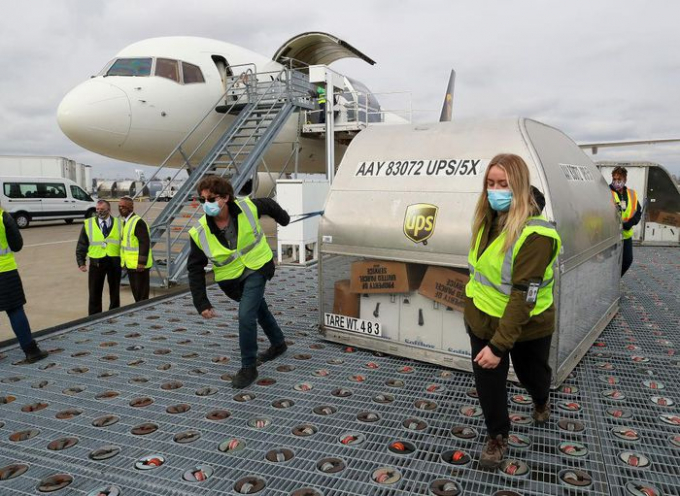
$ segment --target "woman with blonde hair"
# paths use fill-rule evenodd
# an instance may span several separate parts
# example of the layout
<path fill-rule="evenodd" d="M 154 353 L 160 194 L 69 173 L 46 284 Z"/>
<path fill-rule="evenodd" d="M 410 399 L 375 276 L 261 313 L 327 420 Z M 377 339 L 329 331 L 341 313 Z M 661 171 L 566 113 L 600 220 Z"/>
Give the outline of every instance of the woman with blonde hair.
<path fill-rule="evenodd" d="M 475 210 L 472 231 L 472 241 L 469 256 L 470 280 L 466 287 L 465 323 L 471 342 L 472 363 L 477 391 L 485 419 L 488 436 L 480 458 L 480 467 L 493 469 L 499 466 L 506 452 L 510 427 L 506 384 L 511 356 L 516 376 L 530 394 L 534 403 L 533 418 L 537 425 L 546 424 L 550 415 L 549 390 L 551 379 L 551 369 L 548 362 L 555 317 L 553 298 L 554 265 L 562 243 L 554 225 L 539 215 L 545 204 L 543 194 L 531 185 L 528 167 L 522 158 L 513 154 L 499 154 L 491 160 L 485 174 L 483 188 Z"/>

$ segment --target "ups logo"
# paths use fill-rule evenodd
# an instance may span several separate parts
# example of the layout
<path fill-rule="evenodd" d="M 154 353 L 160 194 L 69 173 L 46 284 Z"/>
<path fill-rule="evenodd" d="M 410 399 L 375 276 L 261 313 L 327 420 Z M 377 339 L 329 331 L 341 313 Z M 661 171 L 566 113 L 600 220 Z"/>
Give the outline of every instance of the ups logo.
<path fill-rule="evenodd" d="M 427 244 L 426 240 L 432 236 L 438 211 L 438 207 L 430 204 L 415 204 L 407 207 L 405 215 L 403 231 L 407 238 L 416 243 L 420 243 Z"/>

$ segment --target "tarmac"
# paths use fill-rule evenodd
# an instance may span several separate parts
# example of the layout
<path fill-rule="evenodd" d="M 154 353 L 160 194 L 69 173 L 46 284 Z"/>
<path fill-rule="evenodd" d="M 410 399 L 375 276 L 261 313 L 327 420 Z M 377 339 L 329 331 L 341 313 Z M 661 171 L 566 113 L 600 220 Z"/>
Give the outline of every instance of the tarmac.
<path fill-rule="evenodd" d="M 15 254 L 27 301 L 25 308 L 33 332 L 35 332 L 88 316 L 88 274 L 79 271 L 76 263 L 75 252 L 77 241 L 83 226 L 83 221 L 76 221 L 69 225 L 62 221 L 32 222 L 28 228 L 21 230 L 24 243 L 23 249 Z M 6 313 L 0 312 L 0 341 L 14 338 Z M 121 306 L 135 303 L 128 286 L 123 286 L 121 290 Z M 109 308 L 108 290 L 105 285 L 103 304 L 104 310 Z M 159 296 L 163 291 L 151 288 L 150 297 Z M 143 212 L 148 204 L 137 204 L 136 211 Z M 152 207 L 154 213 L 162 211 L 163 205 Z M 112 203 L 112 213 L 117 214 L 117 203 Z"/>
<path fill-rule="evenodd" d="M 28 228 L 20 230 L 25 244 L 23 249 L 15 254 L 27 301 L 25 309 L 33 332 L 39 331 L 77 320 L 88 316 L 88 275 L 78 270 L 75 255 L 76 244 L 83 226 L 83 221 L 77 220 L 69 225 L 63 221 L 41 222 L 32 222 Z M 5 312 L 0 312 L 0 342 L 15 338 Z M 275 223 L 270 218 L 262 218 L 262 226 L 270 241 L 270 245 L 274 246 Z M 150 299 L 187 288 L 180 286 L 168 289 L 151 287 Z M 121 305 L 125 306 L 134 303 L 129 287 L 125 285 L 121 287 Z M 165 207 L 167 203 L 157 203 L 151 206 L 147 219 L 152 222 Z M 136 212 L 142 215 L 150 204 L 146 202 L 136 202 Z M 103 306 L 105 310 L 109 308 L 108 286 L 104 285 Z M 110 200 L 112 215 L 118 216 L 116 200 Z"/>

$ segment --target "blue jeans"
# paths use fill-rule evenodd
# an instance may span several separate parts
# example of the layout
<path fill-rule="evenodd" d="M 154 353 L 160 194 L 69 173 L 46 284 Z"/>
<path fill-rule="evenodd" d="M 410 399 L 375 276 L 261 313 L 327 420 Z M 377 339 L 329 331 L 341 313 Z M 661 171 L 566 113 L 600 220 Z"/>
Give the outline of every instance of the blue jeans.
<path fill-rule="evenodd" d="M 22 304 L 22 306 L 7 311 L 11 326 L 17 338 L 22 349 L 25 350 L 32 340 L 33 340 L 29 323 Z"/>
<path fill-rule="evenodd" d="M 285 342 L 284 336 L 274 317 L 269 310 L 264 298 L 266 280 L 264 276 L 256 272 L 247 277 L 243 283 L 242 294 L 239 304 L 239 341 L 241 353 L 242 367 L 255 367 L 257 360 L 257 324 L 259 323 L 273 347 L 281 345 Z"/>

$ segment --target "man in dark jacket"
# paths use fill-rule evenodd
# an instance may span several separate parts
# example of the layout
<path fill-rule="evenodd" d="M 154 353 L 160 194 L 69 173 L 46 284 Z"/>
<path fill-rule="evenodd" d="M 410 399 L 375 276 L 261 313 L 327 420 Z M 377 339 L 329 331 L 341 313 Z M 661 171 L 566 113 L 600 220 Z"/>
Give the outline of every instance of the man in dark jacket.
<path fill-rule="evenodd" d="M 7 312 L 11 326 L 25 355 L 27 363 L 33 363 L 48 356 L 47 352 L 42 351 L 32 337 L 30 326 L 23 307 L 26 301 L 21 280 L 13 253 L 20 251 L 23 246 L 23 240 L 18 227 L 14 219 L 0 207 L 0 311 Z"/>
<path fill-rule="evenodd" d="M 257 378 L 257 359 L 264 361 L 272 360 L 286 351 L 287 347 L 282 331 L 268 308 L 264 295 L 266 282 L 273 277 L 275 270 L 272 254 L 258 220 L 263 215 L 268 215 L 278 223 L 285 226 L 290 222 L 289 214 L 271 199 L 249 199 L 235 200 L 232 185 L 222 177 L 210 176 L 201 180 L 197 189 L 206 214 L 190 232 L 191 242 L 188 263 L 189 282 L 194 304 L 197 310 L 205 319 L 217 317 L 206 291 L 205 267 L 211 261 L 218 285 L 228 297 L 239 302 L 239 341 L 241 353 L 242 367 L 232 380 L 233 388 L 245 388 Z M 258 322 L 272 344 L 265 352 L 257 355 L 257 326 Z"/>
<path fill-rule="evenodd" d="M 98 200 L 96 207 L 96 216 L 85 220 L 76 248 L 76 258 L 80 272 L 88 272 L 88 281 L 89 293 L 88 314 L 91 315 L 102 312 L 102 295 L 105 280 L 108 280 L 110 303 L 109 309 L 120 308 L 120 290 L 121 272 L 120 243 L 122 235 L 122 228 L 120 220 L 110 215 L 110 203 L 105 200 Z M 86 262 L 88 256 L 90 260 L 89 272 Z"/>

